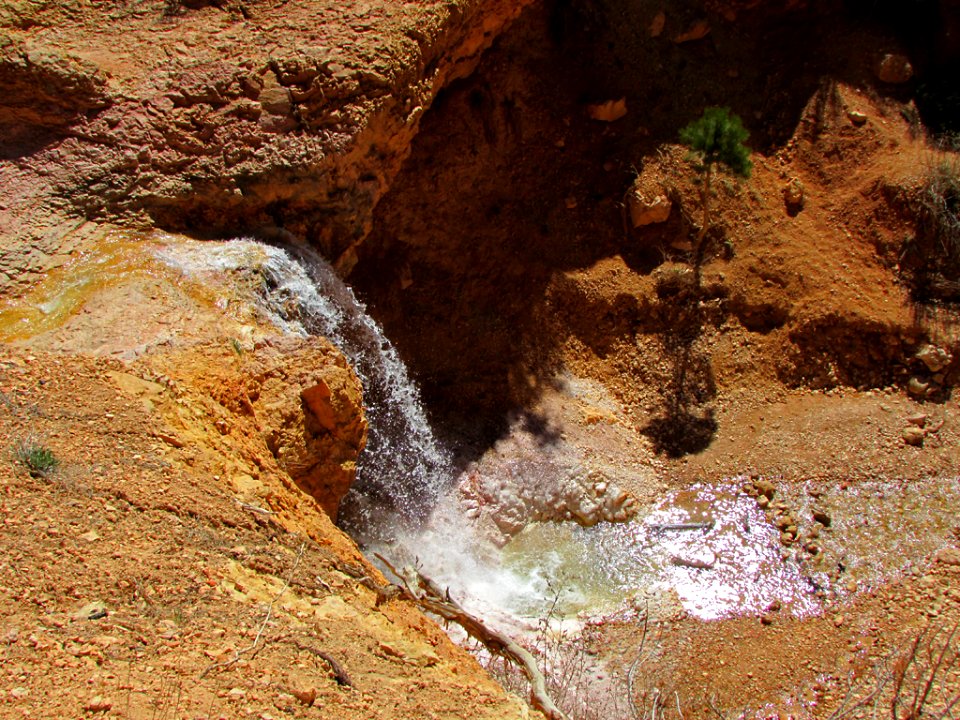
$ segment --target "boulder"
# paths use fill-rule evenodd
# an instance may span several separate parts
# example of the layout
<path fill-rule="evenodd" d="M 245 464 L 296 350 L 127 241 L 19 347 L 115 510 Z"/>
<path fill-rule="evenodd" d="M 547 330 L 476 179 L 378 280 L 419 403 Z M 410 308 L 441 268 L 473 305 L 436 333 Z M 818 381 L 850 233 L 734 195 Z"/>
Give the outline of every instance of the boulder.
<path fill-rule="evenodd" d="M 362 409 L 362 394 L 359 382 L 341 354 L 330 343 L 318 338 L 296 344 L 279 343 L 271 352 L 261 351 L 259 360 L 266 366 L 254 379 L 259 394 L 253 406 L 266 444 L 281 466 L 301 489 L 313 497 L 330 517 L 336 520 L 341 501 L 355 480 L 357 458 L 366 441 L 367 424 Z"/>
<path fill-rule="evenodd" d="M 952 357 L 950 353 L 944 349 L 935 345 L 929 344 L 925 344 L 919 348 L 915 355 L 916 359 L 920 360 L 931 373 L 937 373 L 942 371 L 950 364 Z"/>
<path fill-rule="evenodd" d="M 632 227 L 636 228 L 647 225 L 665 222 L 670 216 L 672 209 L 672 202 L 664 193 L 651 196 L 647 196 L 637 191 L 633 191 L 628 194 L 628 205 Z"/>
<path fill-rule="evenodd" d="M 877 77 L 883 82 L 891 84 L 902 84 L 907 82 L 912 79 L 914 73 L 912 65 L 906 56 L 899 54 L 884 54 L 877 63 L 876 70 Z"/>

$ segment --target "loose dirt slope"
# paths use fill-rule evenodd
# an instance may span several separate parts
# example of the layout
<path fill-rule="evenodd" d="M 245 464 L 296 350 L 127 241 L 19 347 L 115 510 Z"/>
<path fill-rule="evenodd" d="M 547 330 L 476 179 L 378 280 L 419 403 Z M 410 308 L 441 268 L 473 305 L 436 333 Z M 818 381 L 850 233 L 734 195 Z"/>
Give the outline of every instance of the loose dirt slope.
<path fill-rule="evenodd" d="M 335 513 L 334 492 L 346 492 L 365 430 L 357 383 L 339 353 L 323 340 L 282 339 L 265 325 L 256 340 L 236 340 L 252 316 L 239 285 L 221 285 L 233 310 L 225 316 L 206 294 L 215 286 L 185 283 L 153 266 L 143 274 L 132 273 L 101 287 L 91 286 L 67 324 L 0 352 L 0 442 L 4 449 L 0 486 L 3 605 L 3 713 L 12 717 L 237 717 L 460 718 L 465 712 L 487 718 L 527 717 L 522 701 L 507 698 L 440 629 L 406 604 L 394 600 L 379 606 L 374 588 L 385 581 L 285 469 L 312 460 L 322 467 L 300 481 Z M 141 295 L 151 297 L 151 315 L 137 323 L 110 322 L 119 301 Z M 32 475 L 20 449 L 47 447 L 60 462 L 50 473 Z M 313 426 L 310 387 L 333 387 L 326 430 Z M 178 312 L 191 317 L 189 332 L 167 324 Z M 345 473 L 347 485 L 308 486 L 318 476 L 333 482 Z M 106 357 L 113 352 L 140 358 L 122 361 Z M 95 342 L 100 354 L 77 352 Z M 40 348 L 57 344 L 55 354 Z"/>

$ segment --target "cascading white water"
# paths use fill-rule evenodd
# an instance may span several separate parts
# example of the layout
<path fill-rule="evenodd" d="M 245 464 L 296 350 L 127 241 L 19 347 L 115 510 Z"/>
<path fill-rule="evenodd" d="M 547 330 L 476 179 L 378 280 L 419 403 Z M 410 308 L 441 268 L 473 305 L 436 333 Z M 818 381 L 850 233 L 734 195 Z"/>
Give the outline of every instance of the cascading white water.
<path fill-rule="evenodd" d="M 397 526 L 421 527 L 452 478 L 450 456 L 435 438 L 419 398 L 418 390 L 396 350 L 350 289 L 323 258 L 307 248 L 291 246 L 283 248 L 243 239 L 224 244 L 210 243 L 179 243 L 159 250 L 160 259 L 185 273 L 234 271 L 255 268 L 262 275 L 261 303 L 275 325 L 287 332 L 324 336 L 339 347 L 349 360 L 361 380 L 369 428 L 367 444 L 359 459 L 355 485 L 341 507 L 341 521 L 359 541 L 385 541 Z"/>
<path fill-rule="evenodd" d="M 421 403 L 417 388 L 396 350 L 353 293 L 320 256 L 302 247 L 279 248 L 244 239 L 225 244 L 203 243 L 178 244 L 161 250 L 161 258 L 188 274 L 256 269 L 263 279 L 260 305 L 274 325 L 289 333 L 322 335 L 336 344 L 350 360 L 362 383 L 369 428 L 368 443 L 359 460 L 357 482 L 341 506 L 340 522 L 367 550 L 384 553 L 398 565 L 418 562 L 425 573 L 455 588 L 454 593 L 469 607 L 501 619 L 504 625 L 516 625 L 516 614 L 537 614 L 538 600 L 546 597 L 549 579 L 536 572 L 514 571 L 501 565 L 500 550 L 473 527 L 459 505 L 450 455 L 434 436 Z"/>
<path fill-rule="evenodd" d="M 390 521 L 381 515 L 395 512 L 402 522 L 420 525 L 429 516 L 432 506 L 452 477 L 450 456 L 435 438 L 421 403 L 417 388 L 395 348 L 350 289 L 323 258 L 307 248 L 290 246 L 285 249 L 265 247 L 269 260 L 262 267 L 266 292 L 272 306 L 293 314 L 307 333 L 324 336 L 339 347 L 349 359 L 362 383 L 369 430 L 367 445 L 359 460 L 357 482 L 341 508 L 341 522 L 364 540 L 372 540 L 390 527 Z"/>
<path fill-rule="evenodd" d="M 320 255 L 303 247 L 278 248 L 263 246 L 268 258 L 261 270 L 265 280 L 265 301 L 282 316 L 278 319 L 311 334 L 322 335 L 336 344 L 350 360 L 362 383 L 369 426 L 368 443 L 359 460 L 357 482 L 341 506 L 340 523 L 370 551 L 387 554 L 398 564 L 417 563 L 426 574 L 455 586 L 467 605 L 496 615 L 504 624 L 515 625 L 510 609 L 531 606 L 530 597 L 544 597 L 547 583 L 536 573 L 517 573 L 501 566 L 498 550 L 487 540 L 479 537 L 462 513 L 452 489 L 455 479 L 448 451 L 436 440 L 421 403 L 418 390 L 394 347 L 351 290 Z"/>

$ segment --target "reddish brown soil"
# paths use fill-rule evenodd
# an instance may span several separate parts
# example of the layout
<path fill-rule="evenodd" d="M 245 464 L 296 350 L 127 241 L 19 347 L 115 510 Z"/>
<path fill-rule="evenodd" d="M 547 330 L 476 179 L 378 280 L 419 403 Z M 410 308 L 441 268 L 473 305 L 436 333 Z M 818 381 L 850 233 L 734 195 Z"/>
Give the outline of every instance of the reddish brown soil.
<path fill-rule="evenodd" d="M 375 606 L 376 595 L 361 583 L 381 579 L 344 535 L 264 457 L 244 474 L 237 474 L 258 452 L 255 432 L 238 438 L 228 456 L 218 452 L 215 429 L 208 438 L 166 425 L 171 404 L 197 420 L 212 408 L 210 394 L 190 389 L 188 360 L 173 362 L 178 371 L 166 386 L 153 382 L 157 370 L 89 357 L 4 352 L 0 356 L 0 439 L 5 457 L 0 473 L 2 573 L 2 713 L 9 717 L 233 717 L 459 718 L 465 709 L 488 718 L 525 717 L 521 702 L 508 699 L 438 627 L 401 602 Z M 32 477 L 14 451 L 23 442 L 43 443 L 60 459 L 60 466 L 46 477 Z M 222 344 L 205 352 L 206 367 L 230 366 L 229 351 Z M 221 415 L 225 433 L 244 433 L 241 416 Z M 103 615 L 88 619 L 77 613 L 93 602 L 103 603 Z M 327 654 L 349 677 L 338 682 Z"/>
<path fill-rule="evenodd" d="M 450 85 L 431 110 L 406 127 L 404 63 L 392 53 L 389 99 L 348 93 L 340 120 L 304 99 L 303 118 L 332 123 L 329 135 L 278 134 L 243 116 L 243 92 L 214 112 L 206 100 L 168 97 L 218 57 L 218 42 L 228 43 L 234 69 L 267 78 L 269 61 L 295 53 L 297 24 L 317 19 L 314 41 L 351 46 L 347 66 L 362 65 L 380 32 L 397 32 L 441 13 L 418 64 L 463 51 L 417 99 L 429 104 L 442 83 L 467 71 L 490 40 L 479 10 L 461 26 L 448 6 L 355 7 L 353 32 L 320 23 L 334 9 L 251 2 L 252 21 L 237 7 L 206 7 L 164 21 L 154 1 L 146 18 L 123 5 L 117 32 L 78 4 L 50 4 L 34 34 L 111 74 L 111 110 L 72 106 L 42 121 L 36 149 L 2 163 L 3 288 L 24 287 L 87 247 L 99 230 L 78 216 L 146 211 L 157 223 L 226 232 L 278 225 L 337 252 L 366 235 L 353 278 L 424 384 L 430 406 L 467 461 L 486 451 L 516 413 L 571 412 L 571 437 L 645 473 L 630 488 L 643 502 L 702 481 L 752 473 L 774 481 L 782 498 L 813 484 L 836 493 L 877 478 L 907 482 L 957 474 L 958 408 L 951 395 L 960 356 L 952 314 L 933 315 L 912 304 L 897 272 L 899 250 L 915 226 L 904 205 L 930 157 L 899 89 L 877 85 L 872 73 L 877 54 L 902 49 L 890 31 L 853 22 L 838 6 L 808 13 L 801 2 L 736 14 L 682 2 L 666 16 L 662 35 L 647 34 L 658 7 L 610 2 L 604 15 L 578 3 L 534 6 L 470 76 Z M 229 350 L 233 330 L 213 311 L 199 318 L 160 282 L 110 287 L 38 346 L 62 352 L 5 349 L 0 357 L 0 445 L 42 440 L 63 462 L 49 477 L 32 478 L 14 454 L 2 465 L 3 704 L 11 716 L 240 717 L 522 717 L 526 714 L 422 616 L 398 602 L 379 607 L 362 578 L 379 576 L 272 458 L 242 404 L 251 370 Z M 958 569 L 924 555 L 886 584 L 833 601 L 825 616 L 795 620 L 785 613 L 704 623 L 682 615 L 649 625 L 634 690 L 679 698 L 686 718 L 782 704 L 786 715 L 827 715 L 846 693 L 850 669 L 868 677 L 924 626 L 957 621 Z M 748 184 L 720 183 L 717 221 L 699 292 L 689 282 L 688 238 L 700 220 L 692 174 L 675 142 L 677 129 L 713 103 L 729 103 L 753 131 L 755 170 Z M 674 212 L 665 224 L 627 230 L 621 204 L 638 171 L 673 198 Z M 610 623 L 600 630 L 600 656 L 625 672 L 641 648 L 642 625 Z M 566 407 L 559 388 L 562 373 L 598 383 L 611 408 Z M 224 174 L 224 152 L 244 145 L 244 128 L 268 149 Z M 610 124 L 588 118 L 586 105 L 624 96 L 629 114 Z M 952 351 L 952 364 L 937 374 L 915 357 L 926 342 Z M 907 418 L 923 411 L 930 430 L 920 448 L 903 442 Z M 19 43 L 30 33 L 19 4 L 1 18 Z M 127 156 L 119 140 L 129 128 L 151 153 Z M 106 617 L 80 620 L 73 614 L 92 600 L 106 603 Z M 350 674 L 351 686 L 340 685 L 318 650 L 331 655 Z M 367 136 L 358 130 L 384 106 L 397 111 Z M 802 185 L 804 208 L 788 213 L 783 191 Z M 706 17 L 712 31 L 698 40 L 676 43 Z M 911 377 L 932 387 L 922 402 L 906 393 Z M 212 126 L 217 142 L 195 158 L 196 143 Z M 323 72 L 322 91 L 357 78 Z M 278 353 L 261 345 L 250 363 L 268 363 Z M 516 8 L 496 3 L 498 29 Z M 176 68 L 154 78 L 168 51 Z M 124 392 L 111 371 L 134 377 Z M 377 138 L 397 141 L 379 158 Z M 150 97 L 169 113 L 151 116 Z M 242 65 L 249 40 L 254 68 Z M 136 188 L 115 186 L 133 173 Z"/>

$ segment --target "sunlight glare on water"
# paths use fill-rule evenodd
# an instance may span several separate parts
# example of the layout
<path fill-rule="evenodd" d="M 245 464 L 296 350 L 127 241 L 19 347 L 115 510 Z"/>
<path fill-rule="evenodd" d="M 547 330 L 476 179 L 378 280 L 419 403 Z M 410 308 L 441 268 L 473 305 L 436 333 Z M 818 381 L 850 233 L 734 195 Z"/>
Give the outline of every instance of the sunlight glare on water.
<path fill-rule="evenodd" d="M 778 535 L 751 498 L 738 493 L 734 485 L 712 487 L 702 486 L 667 497 L 644 517 L 627 524 L 603 524 L 586 529 L 572 524 L 541 524 L 529 526 L 504 547 L 504 564 L 518 572 L 540 574 L 545 585 L 571 590 L 560 596 L 562 611 L 568 613 L 613 611 L 625 597 L 674 591 L 685 612 L 702 619 L 715 619 L 736 614 L 763 612 L 775 599 L 796 614 L 816 613 L 818 607 L 810 582 L 795 564 L 781 560 Z M 680 526 L 700 523 L 709 527 L 689 529 Z"/>

